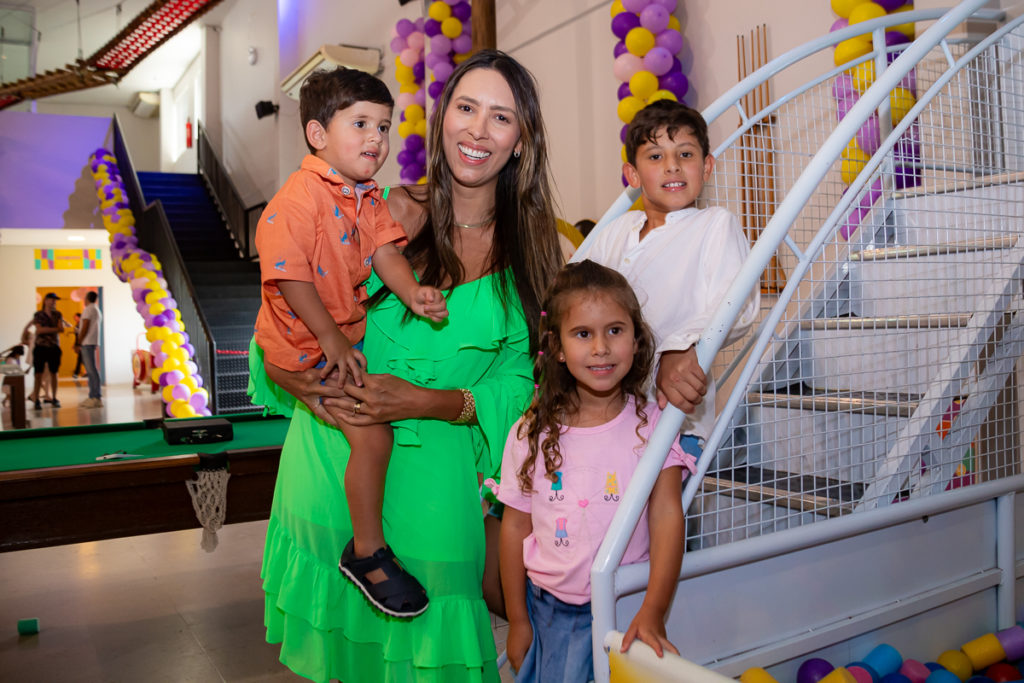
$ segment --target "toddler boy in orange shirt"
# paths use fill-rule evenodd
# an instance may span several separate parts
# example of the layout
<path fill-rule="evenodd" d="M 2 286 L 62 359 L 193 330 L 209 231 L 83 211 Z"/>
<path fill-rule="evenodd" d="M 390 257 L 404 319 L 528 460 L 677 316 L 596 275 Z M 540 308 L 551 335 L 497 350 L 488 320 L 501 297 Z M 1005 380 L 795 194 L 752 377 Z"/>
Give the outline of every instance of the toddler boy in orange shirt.
<path fill-rule="evenodd" d="M 410 266 L 396 247 L 407 239 L 403 227 L 392 218 L 372 178 L 387 157 L 394 101 L 382 81 L 361 71 L 340 68 L 332 72 L 317 71 L 307 78 L 300 91 L 300 114 L 310 153 L 268 204 L 261 217 L 255 240 L 261 261 L 262 303 L 256 326 L 256 339 L 268 363 L 293 371 L 319 367 L 325 380 L 335 368 L 361 386 L 366 360 L 360 349 L 365 329 L 365 282 L 372 268 L 412 312 L 438 322 L 447 316 L 446 300 L 437 288 L 420 286 Z M 341 554 L 339 568 L 381 612 L 398 617 L 414 617 L 426 609 L 429 601 L 421 584 L 401 566 L 384 539 L 381 514 L 385 478 L 393 444 L 389 425 L 341 426 L 351 450 L 344 481 L 354 535 Z"/>

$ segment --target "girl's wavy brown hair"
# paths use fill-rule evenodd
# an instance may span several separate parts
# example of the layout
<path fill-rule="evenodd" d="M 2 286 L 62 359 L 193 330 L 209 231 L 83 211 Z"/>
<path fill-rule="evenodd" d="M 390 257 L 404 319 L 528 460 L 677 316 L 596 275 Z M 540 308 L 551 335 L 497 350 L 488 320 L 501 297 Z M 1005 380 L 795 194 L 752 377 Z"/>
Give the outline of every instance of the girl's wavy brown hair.
<path fill-rule="evenodd" d="M 649 328 L 643 319 L 637 297 L 626 279 L 617 272 L 588 260 L 564 266 L 556 277 L 544 300 L 539 325 L 539 351 L 535 361 L 535 374 L 538 390 L 519 427 L 517 437 L 528 441 L 529 452 L 516 477 L 523 493 L 531 493 L 536 460 L 542 456 L 547 478 L 554 482 L 563 460 L 559 447 L 559 438 L 566 422 L 579 408 L 576 379 L 558 359 L 561 348 L 561 327 L 576 293 L 591 297 L 607 296 L 629 313 L 637 345 L 632 366 L 620 384 L 623 398 L 633 397 L 639 422 L 636 432 L 642 443 L 641 429 L 647 425 L 646 392 L 653 365 L 655 345 Z"/>

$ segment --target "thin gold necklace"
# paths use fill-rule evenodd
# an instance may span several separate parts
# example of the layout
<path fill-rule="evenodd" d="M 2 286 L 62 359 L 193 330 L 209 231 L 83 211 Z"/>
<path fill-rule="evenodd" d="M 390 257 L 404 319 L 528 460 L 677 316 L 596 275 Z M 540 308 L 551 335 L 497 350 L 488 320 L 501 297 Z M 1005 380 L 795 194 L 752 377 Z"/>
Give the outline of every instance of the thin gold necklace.
<path fill-rule="evenodd" d="M 484 227 L 488 225 L 493 222 L 494 218 L 490 217 L 483 221 L 476 223 L 462 223 L 455 221 L 454 224 L 458 227 L 466 229 L 476 229 Z"/>

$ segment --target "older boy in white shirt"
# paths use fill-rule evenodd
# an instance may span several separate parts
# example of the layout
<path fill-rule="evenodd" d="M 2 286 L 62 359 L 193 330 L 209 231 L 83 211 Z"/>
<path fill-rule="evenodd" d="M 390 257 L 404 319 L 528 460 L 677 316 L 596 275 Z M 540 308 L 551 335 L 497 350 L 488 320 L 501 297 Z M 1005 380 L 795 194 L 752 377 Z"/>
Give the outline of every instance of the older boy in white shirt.
<path fill-rule="evenodd" d="M 636 115 L 627 132 L 624 174 L 630 185 L 642 189 L 644 211 L 628 211 L 595 235 L 592 246 L 581 256 L 622 272 L 636 291 L 646 320 L 654 332 L 658 357 L 656 381 L 658 405 L 671 403 L 687 414 L 681 430 L 683 450 L 698 457 L 715 421 L 715 390 L 699 366 L 694 346 L 750 251 L 749 245 L 736 217 L 723 207 L 695 208 L 695 202 L 714 167 L 714 157 L 710 154 L 706 123 L 700 113 L 675 101 L 661 100 L 648 105 Z M 725 344 L 732 343 L 744 335 L 758 315 L 759 289 L 754 288 Z"/>

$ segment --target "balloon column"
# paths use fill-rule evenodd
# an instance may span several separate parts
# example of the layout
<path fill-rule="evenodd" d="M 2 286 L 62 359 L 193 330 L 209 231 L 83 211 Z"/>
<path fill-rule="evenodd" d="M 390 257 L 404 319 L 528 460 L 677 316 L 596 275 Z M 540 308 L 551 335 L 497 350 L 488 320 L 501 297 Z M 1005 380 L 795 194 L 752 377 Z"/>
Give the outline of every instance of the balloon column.
<path fill-rule="evenodd" d="M 425 118 L 426 104 L 426 92 L 423 88 L 425 65 L 423 58 L 425 42 L 423 30 L 424 19 L 420 18 L 416 22 L 402 18 L 395 26 L 391 46 L 396 55 L 396 78 L 401 88 L 395 103 L 400 113 L 400 122 L 397 128 L 398 133 L 405 143 L 397 155 L 402 181 L 410 184 L 424 181 L 426 155 L 425 150 L 426 122 Z"/>
<path fill-rule="evenodd" d="M 423 30 L 429 41 L 430 51 L 426 58 L 426 66 L 431 70 L 433 78 L 428 87 L 428 93 L 431 99 L 437 100 L 456 65 L 467 59 L 472 48 L 471 27 L 471 8 L 468 0 L 436 0 L 427 7 L 428 18 L 424 22 Z"/>
<path fill-rule="evenodd" d="M 850 185 L 881 145 L 881 126 L 876 113 L 866 121 L 843 153 L 840 171 L 843 182 Z M 912 0 L 830 0 L 832 9 L 840 18 L 833 23 L 831 31 L 890 14 L 913 10 Z M 875 82 L 875 62 L 869 60 L 849 69 L 835 78 L 832 91 L 836 103 L 838 119 L 843 119 L 862 94 Z M 897 189 L 920 184 L 920 146 L 918 130 L 914 123 L 898 142 L 894 150 L 894 163 L 895 185 Z M 912 70 L 890 94 L 890 112 L 892 125 L 898 124 L 916 102 L 916 76 Z M 866 33 L 837 43 L 834 52 L 834 64 L 840 66 L 860 58 L 873 50 L 871 34 Z M 885 33 L 885 48 L 909 43 L 915 36 L 914 22 L 891 26 Z M 855 210 L 859 220 L 874 203 L 882 188 L 879 182 L 877 189 L 873 186 L 868 195 L 876 194 L 867 207 L 862 206 Z M 856 229 L 848 220 L 844 235 Z M 888 61 L 893 61 L 900 52 L 889 52 Z"/>
<path fill-rule="evenodd" d="M 122 281 L 130 284 L 134 301 L 147 329 L 146 338 L 150 342 L 154 360 L 153 381 L 162 387 L 162 397 L 167 415 L 173 417 L 192 417 L 212 414 L 207 405 L 209 397 L 193 358 L 195 351 L 185 330 L 177 304 L 167 290 L 168 285 L 163 277 L 159 261 L 151 254 L 139 248 L 135 232 L 135 222 L 114 155 L 101 147 L 91 155 L 89 163 L 100 203 L 103 224 L 109 232 L 110 252 L 113 270 Z"/>
<path fill-rule="evenodd" d="M 622 82 L 618 90 L 618 116 L 623 124 L 619 137 L 624 144 L 628 126 L 638 111 L 648 104 L 661 99 L 682 100 L 689 88 L 688 80 L 682 72 L 682 66 L 677 56 L 683 46 L 679 21 L 672 13 L 676 8 L 677 0 L 614 0 L 611 7 L 611 28 L 618 41 L 614 48 L 614 76 Z M 625 162 L 625 147 L 623 143 L 622 155 Z"/>

